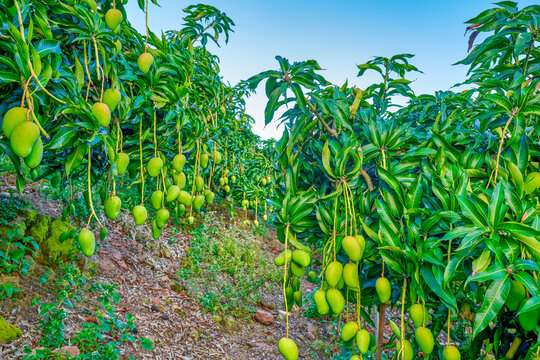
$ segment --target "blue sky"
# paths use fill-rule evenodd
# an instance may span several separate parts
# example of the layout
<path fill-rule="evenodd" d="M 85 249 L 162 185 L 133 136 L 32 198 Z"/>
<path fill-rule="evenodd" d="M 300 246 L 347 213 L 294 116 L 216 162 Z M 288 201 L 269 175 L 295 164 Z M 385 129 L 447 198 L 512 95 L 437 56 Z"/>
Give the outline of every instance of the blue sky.
<path fill-rule="evenodd" d="M 363 80 L 356 77 L 357 71 L 356 65 L 365 62 L 374 56 L 390 56 L 400 53 L 411 53 L 417 55 L 410 61 L 425 73 L 412 75 L 412 88 L 417 94 L 445 90 L 465 78 L 467 67 L 451 65 L 467 56 L 467 39 L 464 35 L 466 21 L 492 5 L 493 1 L 481 0 L 460 0 L 444 1 L 422 0 L 413 1 L 393 0 L 368 1 L 364 0 L 330 1 L 315 0 L 307 1 L 208 0 L 200 2 L 214 6 L 227 14 L 236 24 L 228 44 L 221 47 L 209 46 L 210 50 L 220 57 L 222 74 L 225 80 L 234 84 L 262 71 L 277 68 L 276 54 L 294 61 L 316 59 L 324 70 L 320 73 L 331 82 L 340 85 L 348 80 L 350 85 L 362 87 L 369 85 L 370 77 Z M 152 31 L 178 29 L 182 26 L 183 8 L 198 3 L 181 0 L 158 0 L 161 6 L 150 5 L 149 26 Z M 253 130 L 263 138 L 280 138 L 282 131 L 271 124 L 264 127 L 264 108 L 266 104 L 266 95 L 260 86 L 258 93 L 247 99 L 247 112 L 257 120 Z M 144 13 L 138 8 L 136 0 L 131 0 L 126 7 L 129 20 L 140 32 L 144 32 Z M 518 1 L 520 8 L 538 2 L 533 0 Z"/>

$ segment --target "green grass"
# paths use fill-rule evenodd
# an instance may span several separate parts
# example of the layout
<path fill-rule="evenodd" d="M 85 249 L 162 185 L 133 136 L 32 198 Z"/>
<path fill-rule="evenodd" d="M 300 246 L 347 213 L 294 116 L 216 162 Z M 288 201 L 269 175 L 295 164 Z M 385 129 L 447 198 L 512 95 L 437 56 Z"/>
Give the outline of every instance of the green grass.
<path fill-rule="evenodd" d="M 260 240 L 252 232 L 234 227 L 227 229 L 226 224 L 218 222 L 214 214 L 207 213 L 201 225 L 190 233 L 193 235 L 190 248 L 185 257 L 182 268 L 179 273 L 179 277 L 187 281 L 188 292 L 194 296 L 207 311 L 216 314 L 225 314 L 240 318 L 250 317 L 253 313 L 262 293 L 271 290 L 273 286 L 278 286 L 279 272 L 266 252 L 261 249 Z"/>

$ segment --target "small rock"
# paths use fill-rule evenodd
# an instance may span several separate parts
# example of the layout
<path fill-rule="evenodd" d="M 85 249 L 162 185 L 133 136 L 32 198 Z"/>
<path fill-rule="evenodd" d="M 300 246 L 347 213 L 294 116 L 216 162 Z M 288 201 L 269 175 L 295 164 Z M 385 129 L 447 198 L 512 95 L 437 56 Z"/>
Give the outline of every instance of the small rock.
<path fill-rule="evenodd" d="M 267 311 L 262 310 L 258 310 L 255 314 L 254 317 L 256 321 L 264 325 L 271 325 L 274 321 L 274 315 Z"/>
<path fill-rule="evenodd" d="M 161 277 L 160 281 L 165 282 L 169 282 L 170 280 L 168 276 L 167 275 L 163 275 L 165 276 Z"/>
<path fill-rule="evenodd" d="M 314 325 L 315 324 L 308 323 L 307 328 L 308 333 L 312 334 L 314 338 L 316 336 L 319 330 L 318 326 Z"/>
<path fill-rule="evenodd" d="M 73 357 L 80 355 L 80 351 L 78 347 L 76 346 L 65 346 L 61 348 L 54 350 L 53 353 L 54 354 L 69 355 Z"/>
<path fill-rule="evenodd" d="M 105 256 L 101 256 L 103 257 L 99 257 L 98 264 L 98 268 L 100 273 L 108 273 L 112 272 L 116 269 L 116 265 L 108 258 Z"/>
<path fill-rule="evenodd" d="M 170 319 L 168 315 L 167 314 L 163 314 L 159 317 L 163 320 L 168 320 Z"/>
<path fill-rule="evenodd" d="M 306 338 L 310 340 L 315 340 L 315 336 L 311 333 L 309 331 L 306 335 Z"/>
<path fill-rule="evenodd" d="M 151 308 L 151 310 L 156 312 L 160 312 L 160 308 L 156 305 L 152 305 Z"/>

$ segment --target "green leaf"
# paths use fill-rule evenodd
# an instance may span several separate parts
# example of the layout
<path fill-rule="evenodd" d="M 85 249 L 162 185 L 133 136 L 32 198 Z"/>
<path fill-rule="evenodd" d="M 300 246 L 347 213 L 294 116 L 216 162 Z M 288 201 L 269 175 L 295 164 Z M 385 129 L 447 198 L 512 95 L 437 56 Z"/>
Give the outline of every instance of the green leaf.
<path fill-rule="evenodd" d="M 87 150 L 90 151 L 85 145 L 78 145 L 74 150 L 68 157 L 65 165 L 65 169 L 66 175 L 68 175 L 69 176 L 72 171 L 81 163 L 84 156 Z"/>
<path fill-rule="evenodd" d="M 493 192 L 488 208 L 488 223 L 493 227 L 497 226 L 501 222 L 504 217 L 506 213 L 503 208 L 504 205 L 505 195 L 503 184 L 502 182 L 499 182 Z M 505 208 L 508 209 L 508 207 Z"/>
<path fill-rule="evenodd" d="M 453 293 L 447 288 L 443 289 L 439 283 L 435 278 L 432 272 L 427 265 L 423 265 L 420 270 L 422 277 L 426 284 L 430 287 L 434 294 L 434 295 L 439 297 L 445 304 L 447 306 L 451 308 L 457 312 L 457 303 Z"/>
<path fill-rule="evenodd" d="M 322 151 L 322 160 L 323 166 L 331 178 L 335 178 L 335 176 L 330 166 L 330 160 L 331 154 L 330 152 L 328 140 L 327 140 L 324 145 Z"/>
<path fill-rule="evenodd" d="M 475 224 L 475 225 L 484 229 L 486 228 L 487 219 L 478 208 L 468 197 L 464 196 L 457 196 L 458 201 L 460 205 L 464 215 Z"/>
<path fill-rule="evenodd" d="M 525 301 L 523 305 L 521 306 L 519 310 L 518 315 L 526 313 L 530 311 L 540 309 L 540 295 L 537 295 L 532 297 Z"/>
<path fill-rule="evenodd" d="M 473 330 L 473 339 L 481 331 L 486 328 L 489 324 L 497 315 L 503 306 L 508 296 L 510 289 L 510 284 L 511 282 L 507 274 L 504 278 L 493 281 L 486 292 L 482 306 L 477 313 Z"/>

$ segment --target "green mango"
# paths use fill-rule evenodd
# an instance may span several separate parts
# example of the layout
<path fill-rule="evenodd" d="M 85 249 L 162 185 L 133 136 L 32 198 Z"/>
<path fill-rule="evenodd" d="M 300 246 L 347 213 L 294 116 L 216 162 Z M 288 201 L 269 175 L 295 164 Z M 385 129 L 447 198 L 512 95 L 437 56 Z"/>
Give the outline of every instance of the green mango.
<path fill-rule="evenodd" d="M 100 230 L 100 241 L 104 241 L 108 233 L 108 232 L 107 228 L 103 227 Z"/>
<path fill-rule="evenodd" d="M 146 52 L 142 54 L 139 57 L 137 62 L 139 70 L 143 73 L 147 74 L 152 65 L 154 60 L 153 56 L 150 53 Z"/>
<path fill-rule="evenodd" d="M 434 348 L 434 339 L 433 335 L 429 329 L 421 326 L 416 329 L 415 334 L 416 340 L 418 344 L 420 349 L 426 354 L 431 354 Z"/>
<path fill-rule="evenodd" d="M 116 168 L 119 175 L 123 175 L 126 171 L 129 164 L 130 159 L 128 154 L 121 152 L 116 155 Z"/>
<path fill-rule="evenodd" d="M 310 265 L 311 261 L 311 257 L 310 254 L 304 251 L 300 250 L 296 250 L 295 249 L 292 255 L 292 260 L 297 264 L 304 268 Z"/>
<path fill-rule="evenodd" d="M 343 268 L 342 264 L 338 261 L 334 261 L 329 264 L 326 269 L 325 276 L 326 274 L 326 280 L 328 283 L 330 287 L 336 287 L 340 280 L 342 276 Z"/>
<path fill-rule="evenodd" d="M 461 359 L 461 355 L 458 349 L 454 346 L 446 346 L 443 350 L 442 356 L 443 360 L 459 360 Z"/>
<path fill-rule="evenodd" d="M 214 200 L 215 195 L 212 191 L 208 190 L 206 190 L 204 194 L 206 201 L 208 204 L 212 204 Z"/>
<path fill-rule="evenodd" d="M 203 169 L 206 169 L 208 167 L 209 161 L 209 156 L 205 153 L 203 153 L 200 158 L 200 164 Z"/>
<path fill-rule="evenodd" d="M 345 284 L 346 285 L 350 288 L 357 288 L 358 286 L 359 279 L 358 272 L 358 265 L 354 263 L 349 263 L 344 266 L 343 271 L 343 277 Z"/>
<path fill-rule="evenodd" d="M 204 181 L 202 177 L 201 176 L 197 176 L 196 178 L 195 176 L 195 187 L 197 192 L 203 191 L 202 190 L 204 185 Z"/>
<path fill-rule="evenodd" d="M 198 195 L 194 197 L 193 202 L 193 207 L 194 211 L 199 212 L 204 203 L 205 199 L 204 196 L 200 195 Z"/>
<path fill-rule="evenodd" d="M 189 193 L 183 190 L 181 190 L 179 195 L 177 199 L 177 201 L 187 207 L 191 206 L 191 201 L 192 203 L 191 197 Z"/>
<path fill-rule="evenodd" d="M 287 260 L 288 263 L 290 263 L 292 259 L 292 252 L 291 250 L 287 250 L 282 252 L 275 258 L 274 263 L 277 266 L 282 266 L 285 264 L 285 260 Z"/>
<path fill-rule="evenodd" d="M 341 337 L 344 342 L 347 342 L 355 337 L 358 331 L 358 324 L 354 321 L 352 321 L 345 324 L 344 325 L 341 330 Z"/>
<path fill-rule="evenodd" d="M 186 177 L 185 173 L 181 172 L 177 174 L 176 180 L 177 186 L 178 186 L 181 191 L 185 186 L 186 182 Z"/>
<path fill-rule="evenodd" d="M 376 291 L 379 299 L 381 303 L 387 303 L 391 296 L 391 286 L 387 278 L 381 277 L 377 279 L 376 284 Z"/>
<path fill-rule="evenodd" d="M 175 185 L 171 185 L 167 190 L 167 199 L 166 197 L 167 202 L 172 202 L 176 200 L 180 194 L 181 191 L 179 187 Z"/>
<path fill-rule="evenodd" d="M 3 118 L 2 124 L 2 128 L 5 135 L 9 140 L 13 131 L 17 126 L 24 122 L 28 119 L 28 115 L 29 109 L 21 107 L 14 107 L 7 111 Z"/>
<path fill-rule="evenodd" d="M 110 88 L 111 89 L 108 89 L 104 92 L 102 102 L 107 105 L 110 111 L 111 112 L 115 110 L 121 99 L 121 94 L 119 90 Z"/>
<path fill-rule="evenodd" d="M 94 254 L 95 250 L 95 239 L 94 235 L 91 231 L 87 229 L 82 229 L 84 230 L 81 230 L 78 236 L 78 242 L 81 249 L 81 250 L 85 256 L 90 257 Z"/>
<path fill-rule="evenodd" d="M 294 342 L 294 341 L 288 338 L 281 338 L 278 344 L 278 348 L 282 356 L 287 360 L 297 360 L 298 358 L 298 350 L 297 346 Z"/>
<path fill-rule="evenodd" d="M 104 208 L 106 217 L 111 220 L 115 220 L 118 216 L 120 211 L 121 205 L 121 199 L 117 196 L 113 196 L 108 198 L 105 202 Z"/>
<path fill-rule="evenodd" d="M 106 13 L 105 18 L 105 22 L 107 26 L 111 30 L 115 30 L 122 21 L 123 19 L 123 15 L 121 11 L 117 9 L 113 8 L 110 8 Z"/>
<path fill-rule="evenodd" d="M 177 154 L 173 159 L 173 166 L 176 171 L 180 173 L 183 171 L 184 166 L 186 162 L 186 158 L 185 155 L 181 154 Z"/>
<path fill-rule="evenodd" d="M 170 215 L 168 210 L 166 209 L 161 209 L 157 212 L 156 217 L 156 223 L 159 228 L 163 228 L 166 224 L 167 220 L 168 220 Z"/>
<path fill-rule="evenodd" d="M 295 291 L 293 294 L 294 302 L 295 302 L 297 306 L 302 307 L 302 303 L 303 303 L 302 299 L 302 295 L 299 291 Z"/>
<path fill-rule="evenodd" d="M 398 358 L 400 360 L 412 360 L 414 355 L 414 352 L 412 347 L 409 341 L 404 339 L 403 344 L 403 352 L 400 353 L 401 347 L 401 341 L 398 340 L 396 348 L 396 354 L 400 354 Z"/>
<path fill-rule="evenodd" d="M 110 123 L 111 117 L 111 113 L 109 108 L 106 104 L 99 102 L 100 103 L 95 103 L 92 107 L 91 111 L 101 127 L 108 127 Z"/>
<path fill-rule="evenodd" d="M 24 160 L 27 166 L 31 169 L 33 169 L 37 167 L 41 163 L 43 156 L 43 143 L 40 137 L 38 137 L 38 139 L 34 145 L 30 153 Z"/>
<path fill-rule="evenodd" d="M 415 304 L 410 307 L 409 312 L 411 318 L 415 327 L 417 328 L 423 326 L 425 320 L 426 325 L 429 319 L 429 315 L 426 309 L 420 304 Z"/>
<path fill-rule="evenodd" d="M 292 274 L 299 278 L 303 276 L 304 276 L 305 271 L 305 267 L 303 267 L 299 265 L 293 261 L 293 262 L 290 263 L 291 269 Z M 294 254 L 293 255 L 294 257 Z"/>
<path fill-rule="evenodd" d="M 345 236 L 345 237 L 342 242 L 342 247 L 347 255 L 351 261 L 356 262 L 360 260 L 362 256 L 362 251 L 360 247 L 360 245 L 358 241 L 355 237 L 351 236 Z"/>
<path fill-rule="evenodd" d="M 159 157 L 153 157 L 148 163 L 147 168 L 148 174 L 152 177 L 157 177 L 159 174 L 164 165 L 162 159 Z"/>
<path fill-rule="evenodd" d="M 339 315 L 343 311 L 345 304 L 345 300 L 340 290 L 334 289 L 329 289 L 326 293 L 326 299 L 332 311 L 335 315 Z"/>
<path fill-rule="evenodd" d="M 31 122 L 24 121 L 15 127 L 11 134 L 10 140 L 10 144 L 13 151 L 16 155 L 24 158 L 30 155 L 34 146 L 38 140 L 40 136 L 40 131 L 38 127 L 35 123 Z"/>
<path fill-rule="evenodd" d="M 147 219 L 147 212 L 146 208 L 142 205 L 138 205 L 134 207 L 133 211 L 133 215 L 136 225 L 141 225 L 145 223 Z"/>
<path fill-rule="evenodd" d="M 370 341 L 370 334 L 365 329 L 361 329 L 357 332 L 356 337 L 357 345 L 359 350 L 362 354 L 366 354 L 369 349 Z"/>
<path fill-rule="evenodd" d="M 314 295 L 314 301 L 316 305 L 318 313 L 321 315 L 324 315 L 328 313 L 330 309 L 329 305 L 326 298 L 326 291 L 322 290 L 318 290 Z"/>
<path fill-rule="evenodd" d="M 163 197 L 163 192 L 158 190 L 157 190 L 153 192 L 151 196 L 151 202 L 154 209 L 159 209 L 162 207 Z"/>
<path fill-rule="evenodd" d="M 154 239 L 158 239 L 160 237 L 162 230 L 157 224 L 157 220 L 155 218 L 152 222 L 152 235 Z"/>

